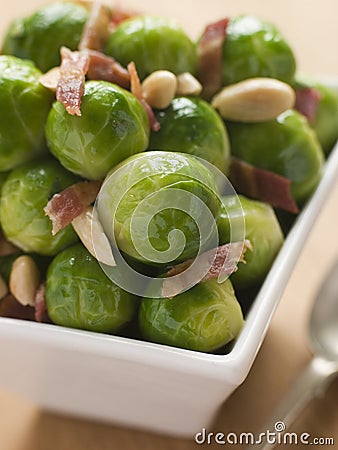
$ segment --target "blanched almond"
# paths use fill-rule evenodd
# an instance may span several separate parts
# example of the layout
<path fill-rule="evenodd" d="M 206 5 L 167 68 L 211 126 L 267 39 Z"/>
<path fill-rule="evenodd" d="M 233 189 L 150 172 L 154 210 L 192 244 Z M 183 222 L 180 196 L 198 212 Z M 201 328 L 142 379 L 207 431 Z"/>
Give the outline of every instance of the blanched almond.
<path fill-rule="evenodd" d="M 114 266 L 116 265 L 109 241 L 103 230 L 101 225 L 97 218 L 92 206 L 89 206 L 78 216 L 72 221 L 72 225 L 83 244 L 87 249 L 98 261 L 110 266 Z"/>
<path fill-rule="evenodd" d="M 148 104 L 152 107 L 158 109 L 164 109 L 168 107 L 170 103 L 173 99 L 175 95 L 177 87 L 177 79 L 174 73 L 166 70 L 159 70 L 152 73 L 143 81 L 142 86 L 143 95 Z"/>
<path fill-rule="evenodd" d="M 40 274 L 35 262 L 29 255 L 23 255 L 16 259 L 13 264 L 10 276 L 9 285 L 10 291 L 15 298 L 24 306 L 29 305 L 34 307 L 36 291 L 40 283 Z"/>
<path fill-rule="evenodd" d="M 53 92 L 56 92 L 57 85 L 60 78 L 60 67 L 54 67 L 47 72 L 40 76 L 39 81 L 42 85 Z"/>
<path fill-rule="evenodd" d="M 228 120 L 244 122 L 257 122 L 273 120 L 284 111 L 293 107 L 295 102 L 295 92 L 288 84 L 272 78 L 251 78 L 223 88 L 212 100 L 211 105 L 218 110 L 223 118 Z"/>
<path fill-rule="evenodd" d="M 189 72 L 185 72 L 178 75 L 177 76 L 177 84 L 176 95 L 180 95 L 185 96 L 190 95 L 194 96 L 195 95 L 199 95 L 202 91 L 202 86 L 200 82 L 191 74 Z"/>

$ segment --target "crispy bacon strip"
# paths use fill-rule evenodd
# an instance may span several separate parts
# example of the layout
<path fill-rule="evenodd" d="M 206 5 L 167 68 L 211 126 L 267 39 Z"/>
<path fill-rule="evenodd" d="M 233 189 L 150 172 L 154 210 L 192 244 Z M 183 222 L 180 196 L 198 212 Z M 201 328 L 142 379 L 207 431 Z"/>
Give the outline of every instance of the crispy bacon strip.
<path fill-rule="evenodd" d="M 19 303 L 12 294 L 8 294 L 7 296 L 3 298 L 0 302 L 0 317 L 4 317 L 18 319 L 34 321 L 34 308 L 30 306 L 24 306 Z"/>
<path fill-rule="evenodd" d="M 91 6 L 90 13 L 85 25 L 81 38 L 79 45 L 79 50 L 90 49 L 101 51 L 104 47 L 110 32 L 109 26 L 112 18 L 112 14 L 110 9 L 106 6 L 102 4 L 97 2 L 93 2 Z"/>
<path fill-rule="evenodd" d="M 296 98 L 295 109 L 306 117 L 310 124 L 314 122 L 321 97 L 321 93 L 317 89 L 309 87 L 302 88 L 296 89 Z"/>
<path fill-rule="evenodd" d="M 292 213 L 297 214 L 299 210 L 292 196 L 291 189 L 291 180 L 267 170 L 258 168 L 244 161 L 232 156 L 231 161 L 230 174 L 229 178 L 236 190 L 241 193 L 248 196 L 268 203 L 274 207 L 283 209 Z"/>
<path fill-rule="evenodd" d="M 90 50 L 88 51 L 90 59 L 88 71 L 88 77 L 91 79 L 108 81 L 117 84 L 122 87 L 128 89 L 130 86 L 130 75 L 128 71 L 113 58 L 102 53 L 94 50 Z"/>
<path fill-rule="evenodd" d="M 163 282 L 161 293 L 163 297 L 171 298 L 192 287 L 198 282 L 203 282 L 226 275 L 230 275 L 236 271 L 238 262 L 245 262 L 244 255 L 247 249 L 253 250 L 250 241 L 246 240 L 243 242 L 239 242 L 226 244 L 206 252 L 202 254 L 195 259 L 190 259 L 171 268 L 166 274 L 166 278 Z M 194 264 L 194 270 L 188 270 L 193 264 Z"/>
<path fill-rule="evenodd" d="M 222 67 L 222 50 L 223 44 L 226 38 L 226 33 L 229 21 L 229 18 L 226 18 L 210 24 L 206 27 L 198 45 L 198 71 L 200 80 L 203 86 L 203 94 L 206 98 L 210 98 L 214 94 L 219 91 L 222 85 L 221 77 Z"/>
<path fill-rule="evenodd" d="M 66 110 L 69 114 L 81 116 L 81 111 L 80 109 L 82 96 L 84 91 L 85 77 L 89 64 L 89 56 L 87 51 L 73 52 L 65 47 L 61 47 L 61 56 L 62 60 L 60 68 L 60 77 L 57 84 L 56 93 L 56 98 L 64 105 Z"/>
<path fill-rule="evenodd" d="M 134 96 L 139 100 L 143 107 L 148 117 L 151 128 L 154 132 L 159 131 L 160 127 L 160 123 L 157 120 L 151 107 L 146 101 L 144 97 L 140 80 L 137 72 L 136 67 L 134 62 L 130 62 L 127 67 L 130 75 L 131 91 Z"/>
<path fill-rule="evenodd" d="M 41 283 L 36 292 L 34 305 L 35 307 L 35 320 L 40 323 L 45 322 L 50 322 L 49 316 L 48 315 L 46 302 L 45 293 L 45 284 Z"/>
<path fill-rule="evenodd" d="M 92 181 L 90 182 L 79 182 L 69 187 L 57 194 L 55 194 L 44 209 L 47 216 L 51 219 L 53 226 L 52 233 L 54 235 L 69 224 L 79 215 L 84 211 L 87 206 L 94 202 L 99 192 L 102 183 L 98 181 Z"/>

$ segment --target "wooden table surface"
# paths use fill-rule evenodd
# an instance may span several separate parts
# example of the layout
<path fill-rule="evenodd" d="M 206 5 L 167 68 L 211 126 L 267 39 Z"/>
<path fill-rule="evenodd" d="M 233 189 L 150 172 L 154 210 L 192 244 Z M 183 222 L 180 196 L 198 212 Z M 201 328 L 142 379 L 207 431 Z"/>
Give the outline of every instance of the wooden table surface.
<path fill-rule="evenodd" d="M 312 356 L 307 345 L 306 325 L 314 295 L 324 274 L 338 255 L 337 225 L 338 221 L 338 181 L 325 204 L 291 277 L 259 354 L 247 379 L 228 400 L 222 408 L 213 429 L 220 432 L 255 432 L 284 393 L 292 381 Z M 259 15 L 276 23 L 294 48 L 298 61 L 299 70 L 316 75 L 325 74 L 338 74 L 338 0 L 285 0 L 281 1 L 261 0 L 238 0 L 234 2 L 222 0 L 171 0 L 167 2 L 151 0 L 126 0 L 125 4 L 135 9 L 177 18 L 192 37 L 196 37 L 208 21 L 229 15 L 248 12 Z M 192 440 L 174 439 L 125 428 L 94 423 L 44 412 L 9 392 L 2 391 L 0 386 L 0 450 L 164 450 L 169 449 L 186 450 L 198 447 Z M 338 448 L 338 380 L 331 385 L 324 397 L 311 402 L 294 424 L 291 431 L 308 432 L 313 436 L 335 437 L 334 448 Z M 3 0 L 0 18 L 0 35 L 11 19 L 29 12 L 47 2 L 43 0 Z"/>

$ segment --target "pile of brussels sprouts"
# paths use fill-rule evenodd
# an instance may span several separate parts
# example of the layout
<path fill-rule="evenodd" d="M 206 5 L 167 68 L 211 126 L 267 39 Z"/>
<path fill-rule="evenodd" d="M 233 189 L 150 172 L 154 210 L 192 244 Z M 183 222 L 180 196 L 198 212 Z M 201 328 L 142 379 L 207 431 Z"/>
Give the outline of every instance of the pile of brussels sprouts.
<path fill-rule="evenodd" d="M 215 279 L 200 283 L 171 299 L 147 297 L 146 289 L 143 298 L 126 291 L 109 279 L 98 262 L 81 243 L 71 224 L 53 236 L 51 222 L 43 210 L 51 197 L 80 180 L 103 180 L 128 163 L 128 173 L 109 186 L 110 200 L 105 199 L 106 234 L 114 240 L 130 265 L 142 272 L 155 276 L 164 273 L 170 266 L 195 256 L 199 245 L 198 232 L 192 220 L 183 212 L 173 208 L 160 211 L 149 224 L 148 238 L 156 252 L 167 251 L 169 232 L 178 228 L 185 234 L 184 252 L 164 264 L 154 263 L 140 255 L 130 236 L 130 218 L 145 197 L 170 188 L 194 194 L 207 205 L 217 224 L 220 245 L 230 242 L 230 218 L 236 220 L 235 196 L 221 197 L 211 170 L 195 157 L 203 158 L 227 176 L 232 155 L 259 168 L 269 170 L 291 180 L 291 192 L 300 209 L 313 192 L 320 180 L 325 157 L 338 137 L 338 100 L 336 94 L 318 82 L 299 80 L 296 76 L 295 58 L 289 46 L 275 27 L 252 16 L 241 16 L 230 19 L 222 49 L 221 85 L 227 86 L 249 78 L 268 77 L 284 81 L 296 90 L 298 86 L 316 88 L 320 95 L 315 117 L 311 123 L 299 112 L 289 109 L 271 121 L 255 123 L 224 121 L 211 104 L 200 96 L 176 96 L 165 109 L 153 111 L 160 125 L 160 131 L 152 131 L 146 114 L 139 100 L 130 92 L 107 81 L 91 80 L 86 82 L 81 107 L 81 116 L 70 115 L 52 92 L 40 83 L 41 74 L 59 65 L 61 45 L 76 51 L 89 14 L 88 8 L 82 4 L 62 2 L 49 5 L 29 16 L 11 23 L 4 39 L 0 59 L 0 223 L 5 239 L 15 246 L 10 255 L 0 255 L 0 272 L 3 284 L 9 284 L 12 264 L 23 254 L 32 256 L 40 270 L 41 282 L 45 282 L 45 300 L 50 321 L 58 325 L 106 333 L 122 333 L 151 341 L 199 351 L 219 351 L 237 336 L 243 324 L 243 311 L 249 307 L 248 300 L 263 281 L 283 243 L 282 222 L 287 215 L 262 202 L 240 195 L 246 229 L 245 236 L 252 245 L 245 255 L 246 264 L 239 263 L 237 271 L 221 284 Z M 168 70 L 177 75 L 188 71 L 198 79 L 197 47 L 176 22 L 165 18 L 138 15 L 123 21 L 111 31 L 103 51 L 125 66 L 134 60 L 141 80 L 156 70 Z M 116 212 L 116 225 L 109 229 L 110 202 L 124 189 L 128 190 Z"/>

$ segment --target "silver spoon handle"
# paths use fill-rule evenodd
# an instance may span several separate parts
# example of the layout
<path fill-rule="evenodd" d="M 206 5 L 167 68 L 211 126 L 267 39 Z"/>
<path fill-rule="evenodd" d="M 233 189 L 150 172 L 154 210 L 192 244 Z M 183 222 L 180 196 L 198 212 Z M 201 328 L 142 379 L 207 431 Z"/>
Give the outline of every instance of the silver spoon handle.
<path fill-rule="evenodd" d="M 256 436 L 260 436 L 260 443 L 247 447 L 247 449 L 266 450 L 274 448 L 278 441 L 276 439 L 273 444 L 274 436 L 270 435 L 270 439 L 268 439 L 267 432 L 276 433 L 275 436 L 284 431 L 289 427 L 308 402 L 317 394 L 324 391 L 332 377 L 338 373 L 338 363 L 326 360 L 319 357 L 314 357 L 297 378 L 285 396 L 272 413 L 269 420 L 261 429 L 261 434 L 257 433 Z"/>

